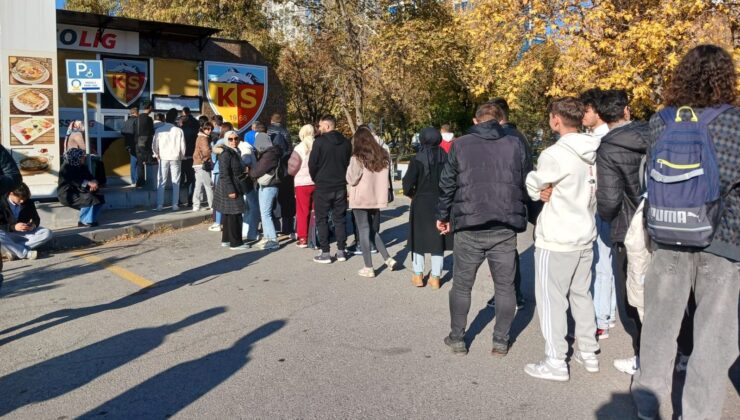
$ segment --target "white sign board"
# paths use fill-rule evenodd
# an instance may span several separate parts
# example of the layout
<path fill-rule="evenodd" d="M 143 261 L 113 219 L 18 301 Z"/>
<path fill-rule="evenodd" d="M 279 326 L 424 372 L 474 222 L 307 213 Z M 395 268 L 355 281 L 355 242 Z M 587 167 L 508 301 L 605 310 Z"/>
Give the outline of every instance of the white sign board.
<path fill-rule="evenodd" d="M 102 60 L 86 60 L 66 59 L 67 81 L 67 87 L 68 93 L 102 93 L 104 88 L 103 73 L 103 67 Z"/>
<path fill-rule="evenodd" d="M 135 32 L 106 29 L 101 31 L 97 28 L 91 27 L 57 24 L 56 26 L 57 30 L 57 45 L 58 49 L 92 51 L 121 54 L 135 55 L 139 55 L 139 33 Z"/>

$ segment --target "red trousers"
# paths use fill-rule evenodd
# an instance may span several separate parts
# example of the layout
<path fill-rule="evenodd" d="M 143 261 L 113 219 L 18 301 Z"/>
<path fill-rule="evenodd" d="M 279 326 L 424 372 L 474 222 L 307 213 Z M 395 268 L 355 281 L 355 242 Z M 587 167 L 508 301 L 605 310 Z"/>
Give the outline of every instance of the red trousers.
<path fill-rule="evenodd" d="M 308 239 L 308 230 L 311 212 L 313 205 L 313 195 L 315 188 L 312 184 L 308 186 L 295 186 L 296 208 L 296 223 L 297 239 Z"/>

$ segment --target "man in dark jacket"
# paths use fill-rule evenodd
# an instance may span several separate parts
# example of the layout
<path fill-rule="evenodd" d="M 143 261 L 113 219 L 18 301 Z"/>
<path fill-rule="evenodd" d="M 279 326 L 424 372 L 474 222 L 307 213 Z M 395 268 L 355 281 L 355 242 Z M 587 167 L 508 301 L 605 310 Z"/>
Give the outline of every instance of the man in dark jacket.
<path fill-rule="evenodd" d="M 21 184 L 22 178 L 16 163 L 8 151 L 0 144 L 0 195 L 4 195 L 7 194 Z M 2 258 L 0 258 L 0 288 L 2 285 L 3 280 L 2 271 Z"/>
<path fill-rule="evenodd" d="M 130 114 L 123 126 L 120 133 L 123 135 L 126 149 L 130 155 L 130 172 L 131 184 L 135 185 L 137 181 L 136 166 L 137 168 L 136 149 L 136 142 L 137 124 L 139 112 L 138 106 L 134 106 L 129 109 Z"/>
<path fill-rule="evenodd" d="M 609 90 L 602 93 L 598 106 L 599 117 L 608 125 L 609 131 L 601 140 L 601 144 L 597 152 L 597 210 L 601 219 L 610 224 L 616 290 L 618 306 L 620 313 L 619 319 L 631 337 L 635 356 L 639 353 L 639 345 L 641 324 L 637 310 L 629 304 L 626 293 L 627 257 L 624 241 L 630 222 L 639 203 L 643 190 L 640 178 L 640 169 L 649 141 L 649 125 L 645 122 L 631 121 L 627 93 L 623 90 Z M 621 371 L 632 374 L 636 371 L 637 363 L 635 357 L 615 360 L 614 365 Z"/>
<path fill-rule="evenodd" d="M 454 280 L 450 295 L 451 333 L 443 340 L 456 354 L 467 354 L 464 338 L 471 297 L 471 292 L 479 266 L 487 259 L 493 276 L 496 293 L 496 323 L 493 336 L 493 354 L 504 355 L 508 352 L 510 327 L 514 317 L 516 304 L 514 283 L 517 233 L 526 230 L 527 221 L 525 181 L 527 173 L 532 169 L 532 162 L 522 141 L 514 135 L 508 134 L 496 119 L 497 107 L 488 103 L 480 106 L 473 121 L 476 125 L 465 135 L 455 140 L 440 179 L 440 195 L 437 211 L 437 227 L 442 234 L 455 231 Z"/>
<path fill-rule="evenodd" d="M 153 109 L 151 101 L 144 101 L 142 105 L 142 111 L 138 116 L 137 120 L 136 139 L 136 157 L 137 161 L 136 166 L 136 187 L 143 187 L 145 184 L 145 178 L 146 164 L 152 160 L 152 144 L 154 133 L 154 123 L 150 115 Z"/>
<path fill-rule="evenodd" d="M 308 161 L 309 172 L 315 184 L 314 201 L 314 207 L 316 223 L 318 230 L 318 241 L 322 252 L 314 258 L 314 262 L 327 264 L 333 262 L 330 253 L 328 215 L 331 210 L 336 233 L 337 247 L 336 259 L 341 262 L 346 260 L 345 248 L 347 239 L 345 221 L 348 204 L 347 200 L 346 173 L 351 156 L 352 149 L 351 142 L 335 129 L 336 121 L 332 115 L 326 115 L 320 122 L 319 129 L 321 134 L 314 142 Z"/>
<path fill-rule="evenodd" d="M 495 105 L 501 110 L 497 114 L 497 119 L 499 123 L 504 129 L 505 133 L 513 135 L 520 139 L 524 145 L 527 156 L 531 157 L 532 155 L 530 143 L 524 134 L 519 131 L 515 124 L 508 120 L 510 111 L 507 101 L 501 97 L 497 97 L 488 102 Z M 521 288 L 520 256 L 517 250 L 516 255 L 515 287 L 517 306 L 518 311 L 525 307 L 525 300 Z M 528 199 L 528 220 L 534 225 L 542 205 L 540 202 L 535 203 Z M 486 303 L 490 307 L 495 307 L 495 295 Z"/>
<path fill-rule="evenodd" d="M 2 243 L 3 255 L 9 259 L 35 259 L 39 256 L 36 249 L 51 239 L 53 233 L 48 229 L 40 227 L 40 217 L 37 211 L 29 188 L 24 182 L 9 193 L 0 197 L 0 242 Z"/>
<path fill-rule="evenodd" d="M 182 111 L 181 122 L 181 128 L 183 131 L 186 147 L 185 156 L 182 162 L 183 186 L 186 190 L 188 194 L 181 194 L 180 200 L 183 205 L 192 206 L 192 202 L 194 190 L 195 178 L 195 172 L 193 168 L 193 156 L 200 127 L 198 120 L 194 118 L 189 107 L 184 107 Z"/>

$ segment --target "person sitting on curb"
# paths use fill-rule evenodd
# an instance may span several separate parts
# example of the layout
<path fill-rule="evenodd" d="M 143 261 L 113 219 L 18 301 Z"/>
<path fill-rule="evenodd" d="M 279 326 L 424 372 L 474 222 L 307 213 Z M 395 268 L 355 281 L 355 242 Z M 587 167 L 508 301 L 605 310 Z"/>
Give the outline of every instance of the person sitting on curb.
<path fill-rule="evenodd" d="M 85 150 L 73 148 L 64 153 L 64 161 L 59 173 L 58 196 L 60 203 L 65 206 L 80 210 L 80 215 L 78 227 L 93 227 L 98 226 L 97 218 L 105 202 L 104 197 L 100 192 L 98 183 L 85 164 Z"/>
<path fill-rule="evenodd" d="M 0 243 L 2 243 L 3 256 L 9 260 L 20 259 L 35 260 L 38 256 L 37 248 L 46 243 L 52 238 L 52 232 L 48 229 L 40 227 L 40 218 L 31 195 L 30 189 L 25 183 L 21 183 L 17 188 L 0 198 Z"/>

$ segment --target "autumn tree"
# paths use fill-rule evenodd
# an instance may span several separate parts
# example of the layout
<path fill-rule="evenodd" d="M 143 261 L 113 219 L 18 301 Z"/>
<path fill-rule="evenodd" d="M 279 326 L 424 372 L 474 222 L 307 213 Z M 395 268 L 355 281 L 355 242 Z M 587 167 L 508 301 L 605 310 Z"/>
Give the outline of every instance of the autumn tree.
<path fill-rule="evenodd" d="M 674 0 L 652 0 L 646 1 L 609 0 L 591 2 L 576 25 L 560 28 L 564 40 L 561 44 L 564 52 L 555 69 L 555 80 L 550 91 L 551 95 L 573 94 L 594 86 L 605 88 L 623 88 L 632 94 L 632 111 L 639 117 L 645 118 L 653 112 L 660 103 L 661 93 L 667 79 L 683 55 L 694 46 L 703 43 L 712 43 L 722 46 L 740 59 L 740 19 L 738 9 L 726 1 L 701 0 L 689 2 Z"/>
<path fill-rule="evenodd" d="M 323 115 L 334 111 L 336 103 L 336 85 L 332 77 L 327 74 L 325 64 L 329 59 L 329 53 L 326 49 L 326 45 L 309 41 L 299 41 L 282 49 L 278 70 L 278 74 L 288 97 L 288 113 L 296 124 L 316 123 Z"/>

